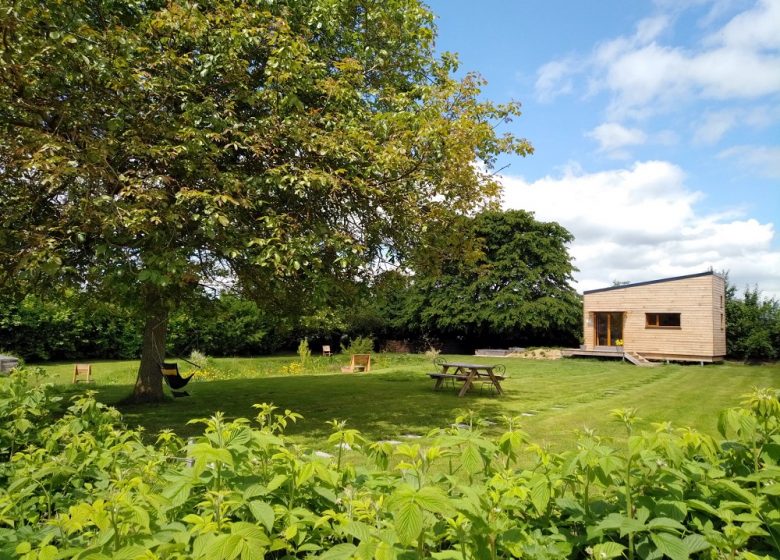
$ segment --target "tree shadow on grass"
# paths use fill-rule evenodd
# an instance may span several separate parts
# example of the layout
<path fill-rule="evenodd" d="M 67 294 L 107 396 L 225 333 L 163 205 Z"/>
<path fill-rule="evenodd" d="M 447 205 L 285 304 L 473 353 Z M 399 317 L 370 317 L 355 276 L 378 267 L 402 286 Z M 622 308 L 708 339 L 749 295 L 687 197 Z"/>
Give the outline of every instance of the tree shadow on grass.
<path fill-rule="evenodd" d="M 506 397 L 497 398 L 477 390 L 459 399 L 454 387 L 434 392 L 432 380 L 419 373 L 396 373 L 389 374 L 300 375 L 296 376 L 194 382 L 187 386 L 190 397 L 152 405 L 120 405 L 116 404 L 133 387 L 113 387 L 100 391 L 99 399 L 118 408 L 122 413 L 125 422 L 131 426 L 140 425 L 152 436 L 167 427 L 184 437 L 201 433 L 201 426 L 188 424 L 191 419 L 208 417 L 218 411 L 223 411 L 228 419 L 243 417 L 253 419 L 257 412 L 251 405 L 265 402 L 274 404 L 281 411 L 288 409 L 303 415 L 304 419 L 287 425 L 286 434 L 315 439 L 325 438 L 331 429 L 325 422 L 333 419 L 346 420 L 348 427 L 358 429 L 371 440 L 399 437 L 406 434 L 423 435 L 433 428 L 450 426 L 459 414 L 472 409 L 479 417 L 494 419 L 506 410 L 501 403 Z"/>

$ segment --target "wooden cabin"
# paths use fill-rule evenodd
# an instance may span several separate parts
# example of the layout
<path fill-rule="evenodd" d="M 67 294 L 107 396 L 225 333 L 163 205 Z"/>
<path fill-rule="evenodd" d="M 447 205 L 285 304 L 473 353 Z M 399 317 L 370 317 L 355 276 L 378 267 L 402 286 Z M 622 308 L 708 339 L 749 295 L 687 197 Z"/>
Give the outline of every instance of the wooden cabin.
<path fill-rule="evenodd" d="M 638 359 L 710 362 L 722 360 L 726 354 L 725 279 L 712 272 L 702 273 L 611 287 L 584 292 L 584 350 L 592 352 L 619 352 Z"/>

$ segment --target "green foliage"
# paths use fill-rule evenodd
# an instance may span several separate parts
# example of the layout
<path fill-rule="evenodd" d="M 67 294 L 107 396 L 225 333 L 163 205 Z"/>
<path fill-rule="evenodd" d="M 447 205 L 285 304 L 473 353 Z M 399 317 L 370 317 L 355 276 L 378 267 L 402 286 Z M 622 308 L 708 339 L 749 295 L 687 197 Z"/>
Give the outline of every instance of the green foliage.
<path fill-rule="evenodd" d="M 303 301 L 310 309 L 339 283 L 364 276 L 376 258 L 405 259 L 416 254 L 423 230 L 497 199 L 499 184 L 490 172 L 502 151 L 526 155 L 533 149 L 525 140 L 495 132 L 495 126 L 519 115 L 519 103 L 500 105 L 480 100 L 484 81 L 471 73 L 456 81 L 457 60 L 452 54 L 434 55 L 435 29 L 431 12 L 419 0 L 290 0 L 143 1 L 46 2 L 19 0 L 2 9 L 0 104 L 0 285 L 49 293 L 66 285 L 137 310 L 145 329 L 136 398 L 160 400 L 163 390 L 156 366 L 164 352 L 168 314 L 197 294 L 201 285 L 221 286 L 227 278 L 280 313 L 300 313 Z"/>
<path fill-rule="evenodd" d="M 341 345 L 341 352 L 348 355 L 355 354 L 368 354 L 374 351 L 375 342 L 372 336 L 358 336 L 349 340 L 347 345 Z"/>
<path fill-rule="evenodd" d="M 531 213 L 523 211 L 485 211 L 472 218 L 462 218 L 453 222 L 445 235 L 439 232 L 431 233 L 431 242 L 439 252 L 439 266 L 419 269 L 403 291 L 399 289 L 397 276 L 389 276 L 385 283 L 389 291 L 381 300 L 386 306 L 384 311 L 397 329 L 406 325 L 430 336 L 447 338 L 466 337 L 475 342 L 503 340 L 508 343 L 559 345 L 570 344 L 579 339 L 581 328 L 581 301 L 571 285 L 573 269 L 567 246 L 574 238 L 559 224 L 536 221 Z"/>
<path fill-rule="evenodd" d="M 299 357 L 302 368 L 305 368 L 311 357 L 311 352 L 307 338 L 305 338 L 300 341 L 297 351 Z"/>
<path fill-rule="evenodd" d="M 76 397 L 65 414 L 51 415 L 54 404 L 27 371 L 0 380 L 0 415 L 5 426 L 10 418 L 32 418 L 10 453 L 6 430 L 2 436 L 7 455 L 0 464 L 0 556 L 28 558 L 122 558 L 150 556 L 183 559 L 228 558 L 540 558 L 750 558 L 775 557 L 780 551 L 780 405 L 777 391 L 759 388 L 744 397 L 743 407 L 726 410 L 720 419 L 725 441 L 720 444 L 698 432 L 657 423 L 652 430 L 636 432 L 634 410 L 618 410 L 613 414 L 632 433 L 622 451 L 594 433 L 582 433 L 575 449 L 558 455 L 528 442 L 516 418 L 506 418 L 506 431 L 495 439 L 484 436 L 479 419 L 472 412 L 464 415 L 450 428 L 431 431 L 432 445 L 372 443 L 342 421 L 332 420 L 330 442 L 339 448 L 338 457 L 317 454 L 292 444 L 283 432 L 301 416 L 268 404 L 258 404 L 256 418 L 228 420 L 220 413 L 193 422 L 203 427 L 202 434 L 185 442 L 170 431 L 161 432 L 153 446 L 144 443 L 139 432 L 122 425 L 116 412 L 99 404 L 88 394 Z M 533 459 L 520 461 L 519 451 L 531 452 Z M 361 456 L 356 464 L 347 458 Z"/>
<path fill-rule="evenodd" d="M 288 320 L 263 308 L 263 306 L 244 297 L 228 293 L 224 293 L 215 298 L 202 297 L 191 301 L 170 316 L 168 339 L 173 355 L 186 354 L 195 347 L 212 356 L 236 356 L 259 355 L 271 353 L 288 344 L 291 338 L 291 327 Z"/>
<path fill-rule="evenodd" d="M 763 298 L 758 287 L 746 288 L 742 298 L 737 297 L 736 288 L 728 283 L 726 290 L 727 350 L 729 356 L 750 361 L 757 360 L 777 360 L 780 356 L 780 303 L 774 298 Z"/>
<path fill-rule="evenodd" d="M 7 349 L 29 361 L 60 360 L 69 360 L 91 358 L 133 358 L 138 356 L 140 345 L 137 322 L 131 315 L 115 305 L 95 301 L 87 302 L 71 293 L 55 300 L 47 300 L 31 294 L 15 302 L 11 297 L 0 298 L 0 347 Z"/>

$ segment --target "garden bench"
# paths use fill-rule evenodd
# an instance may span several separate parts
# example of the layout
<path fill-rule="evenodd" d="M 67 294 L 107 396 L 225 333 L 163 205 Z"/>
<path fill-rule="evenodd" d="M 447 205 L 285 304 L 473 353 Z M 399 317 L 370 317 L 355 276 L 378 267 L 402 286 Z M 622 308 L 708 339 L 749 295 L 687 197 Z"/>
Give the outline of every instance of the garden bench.
<path fill-rule="evenodd" d="M 351 356 L 351 361 L 349 366 L 341 367 L 341 371 L 346 373 L 361 372 L 370 372 L 370 354 L 355 354 Z"/>
<path fill-rule="evenodd" d="M 435 372 L 431 372 L 426 375 L 437 381 L 436 382 L 433 389 L 437 390 L 443 385 L 445 381 L 449 380 L 453 386 L 455 381 L 463 382 L 469 377 L 465 374 L 449 373 Z"/>
<path fill-rule="evenodd" d="M 90 364 L 75 364 L 73 372 L 72 381 L 73 385 L 74 384 L 81 380 L 78 378 L 83 377 L 83 381 L 87 383 L 92 383 L 92 372 Z"/>

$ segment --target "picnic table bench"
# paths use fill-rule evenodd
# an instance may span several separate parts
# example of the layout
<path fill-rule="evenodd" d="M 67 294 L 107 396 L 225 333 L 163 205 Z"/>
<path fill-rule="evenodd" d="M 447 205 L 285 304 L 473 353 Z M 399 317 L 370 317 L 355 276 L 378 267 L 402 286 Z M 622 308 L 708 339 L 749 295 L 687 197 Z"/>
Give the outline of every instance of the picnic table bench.
<path fill-rule="evenodd" d="M 442 369 L 440 371 L 428 373 L 429 377 L 435 380 L 434 389 L 438 390 L 444 385 L 445 381 L 462 382 L 463 386 L 459 393 L 460 398 L 465 395 L 475 383 L 488 384 L 500 395 L 504 392 L 499 382 L 505 379 L 505 369 L 504 365 L 466 363 L 462 362 L 448 362 L 437 359 L 433 363 Z"/>

